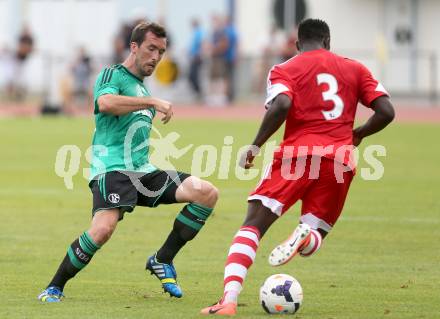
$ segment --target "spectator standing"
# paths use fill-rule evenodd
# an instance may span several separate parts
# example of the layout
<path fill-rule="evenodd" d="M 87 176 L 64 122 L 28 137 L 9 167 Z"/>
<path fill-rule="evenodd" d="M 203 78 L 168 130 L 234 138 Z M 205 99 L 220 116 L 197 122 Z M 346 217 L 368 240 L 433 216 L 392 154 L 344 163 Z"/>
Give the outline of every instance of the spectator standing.
<path fill-rule="evenodd" d="M 297 35 L 298 31 L 296 25 L 287 36 L 286 40 L 281 50 L 280 57 L 282 62 L 284 62 L 288 60 L 294 56 L 298 53 L 296 45 L 297 39 Z"/>
<path fill-rule="evenodd" d="M 238 45 L 238 37 L 236 29 L 234 25 L 231 16 L 226 19 L 225 33 L 227 41 L 226 44 L 225 56 L 226 70 L 226 74 L 225 78 L 226 82 L 226 93 L 229 104 L 233 102 L 235 98 L 235 69 L 237 57 Z"/>
<path fill-rule="evenodd" d="M 220 15 L 213 15 L 212 20 L 212 32 L 210 50 L 211 57 L 210 78 L 210 104 L 220 106 L 226 104 L 226 84 L 227 66 L 225 57 L 228 46 L 228 37 L 227 37 L 224 23 Z"/>
<path fill-rule="evenodd" d="M 203 62 L 203 56 L 202 58 L 203 50 L 203 39 L 204 35 L 198 19 L 193 19 L 191 23 L 192 25 L 192 36 L 189 53 L 190 57 L 189 80 L 192 89 L 196 95 L 198 100 L 202 100 L 202 90 L 200 82 L 200 73 Z"/>
<path fill-rule="evenodd" d="M 93 71 L 92 66 L 91 59 L 84 47 L 81 47 L 78 52 L 78 55 L 75 62 L 72 67 L 71 72 L 72 70 L 73 81 L 74 85 L 73 89 L 74 97 L 82 99 L 87 98 L 91 93 L 91 76 Z"/>
<path fill-rule="evenodd" d="M 278 29 L 276 25 L 273 25 L 270 30 L 269 34 L 260 38 L 261 41 L 258 49 L 261 55 L 257 62 L 255 66 L 255 77 L 253 77 L 253 87 L 256 93 L 260 94 L 264 92 L 266 88 L 267 84 L 267 75 L 270 69 L 273 65 L 281 62 L 281 52 L 286 40 L 284 32 Z"/>
<path fill-rule="evenodd" d="M 120 34 L 115 37 L 113 44 L 113 48 L 112 63 L 114 64 L 118 64 L 123 62 L 128 54 L 128 52 L 125 47 L 124 37 Z"/>
<path fill-rule="evenodd" d="M 14 54 L 11 55 L 9 59 L 7 71 L 5 76 L 6 88 L 6 92 L 8 96 L 14 100 L 20 100 L 24 98 L 26 94 L 26 88 L 24 82 L 24 71 L 23 71 L 25 63 L 28 59 L 34 48 L 34 39 L 29 29 L 26 25 L 20 34 L 18 38 L 17 47 Z"/>

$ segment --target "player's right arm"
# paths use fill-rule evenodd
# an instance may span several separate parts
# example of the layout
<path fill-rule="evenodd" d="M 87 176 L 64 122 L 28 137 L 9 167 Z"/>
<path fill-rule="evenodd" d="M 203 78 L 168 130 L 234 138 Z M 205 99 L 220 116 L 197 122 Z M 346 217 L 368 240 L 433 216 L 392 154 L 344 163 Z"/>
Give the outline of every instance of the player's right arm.
<path fill-rule="evenodd" d="M 280 94 L 275 97 L 264 117 L 258 132 L 252 144 L 248 150 L 243 154 L 240 162 L 240 166 L 246 169 L 250 169 L 253 165 L 253 161 L 259 150 L 270 137 L 279 129 L 286 119 L 290 108 L 292 103 L 290 97 L 284 94 Z"/>
<path fill-rule="evenodd" d="M 95 114 L 100 112 L 120 116 L 136 111 L 153 107 L 159 112 L 165 115 L 162 119 L 163 123 L 167 123 L 173 115 L 171 102 L 160 99 L 146 96 L 144 97 L 137 97 L 120 95 L 122 86 L 117 69 L 107 68 L 102 71 L 97 78 L 95 85 L 94 99 L 95 107 Z"/>
<path fill-rule="evenodd" d="M 243 153 L 239 162 L 241 167 L 247 169 L 253 166 L 253 161 L 259 150 L 264 144 L 281 126 L 285 121 L 292 105 L 292 90 L 287 76 L 283 70 L 276 65 L 269 73 L 268 80 L 267 95 L 265 103 L 265 107 L 268 109 L 265 115 L 255 138 L 250 148 Z"/>
<path fill-rule="evenodd" d="M 159 112 L 165 115 L 162 119 L 163 122 L 166 123 L 170 120 L 173 114 L 172 109 L 171 103 L 165 100 L 160 99 L 152 97 L 135 97 L 112 94 L 113 93 L 108 93 L 98 97 L 97 102 L 99 111 L 103 113 L 107 113 L 118 116 L 123 115 L 136 111 L 153 107 Z"/>

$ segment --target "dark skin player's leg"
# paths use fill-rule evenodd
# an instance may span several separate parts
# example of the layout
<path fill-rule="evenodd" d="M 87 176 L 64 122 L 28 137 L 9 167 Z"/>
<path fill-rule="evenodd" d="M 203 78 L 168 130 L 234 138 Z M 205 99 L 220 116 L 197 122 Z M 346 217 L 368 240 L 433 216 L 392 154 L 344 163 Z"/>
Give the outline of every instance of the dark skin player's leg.
<path fill-rule="evenodd" d="M 280 217 L 273 213 L 270 209 L 266 207 L 258 200 L 253 200 L 249 202 L 247 215 L 245 220 L 242 226 L 253 226 L 257 228 L 260 232 L 261 238 L 272 224 Z"/>
<path fill-rule="evenodd" d="M 317 230 L 321 235 L 321 236 L 323 240 L 327 235 L 329 233 L 320 228 L 317 229 Z"/>

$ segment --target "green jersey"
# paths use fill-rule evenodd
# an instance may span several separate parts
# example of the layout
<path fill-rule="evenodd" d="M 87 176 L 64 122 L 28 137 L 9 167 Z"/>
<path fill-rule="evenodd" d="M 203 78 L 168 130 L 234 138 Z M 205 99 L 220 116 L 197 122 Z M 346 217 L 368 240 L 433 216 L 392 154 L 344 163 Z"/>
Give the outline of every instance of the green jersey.
<path fill-rule="evenodd" d="M 93 156 L 90 175 L 91 180 L 98 175 L 103 173 L 117 170 L 142 172 L 149 173 L 157 169 L 149 163 L 149 138 L 152 125 L 152 121 L 156 113 L 153 107 L 118 116 L 110 114 L 100 113 L 97 101 L 100 96 L 107 94 L 141 97 L 151 95 L 143 84 L 143 80 L 137 77 L 122 65 L 118 64 L 100 71 L 95 83 L 94 92 L 94 105 L 95 123 L 96 127 L 93 139 Z"/>

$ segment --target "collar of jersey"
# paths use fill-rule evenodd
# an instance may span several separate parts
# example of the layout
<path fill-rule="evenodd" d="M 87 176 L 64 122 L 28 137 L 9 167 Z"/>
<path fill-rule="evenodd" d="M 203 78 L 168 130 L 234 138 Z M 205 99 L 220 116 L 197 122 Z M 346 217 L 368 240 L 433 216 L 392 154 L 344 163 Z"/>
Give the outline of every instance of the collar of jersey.
<path fill-rule="evenodd" d="M 300 54 L 318 54 L 324 52 L 332 52 L 328 50 L 327 50 L 324 48 L 321 48 L 317 49 L 303 52 Z"/>
<path fill-rule="evenodd" d="M 140 82 L 143 83 L 143 80 L 138 77 L 131 72 L 124 66 L 121 64 L 119 64 L 123 70 L 131 76 L 133 77 Z"/>

